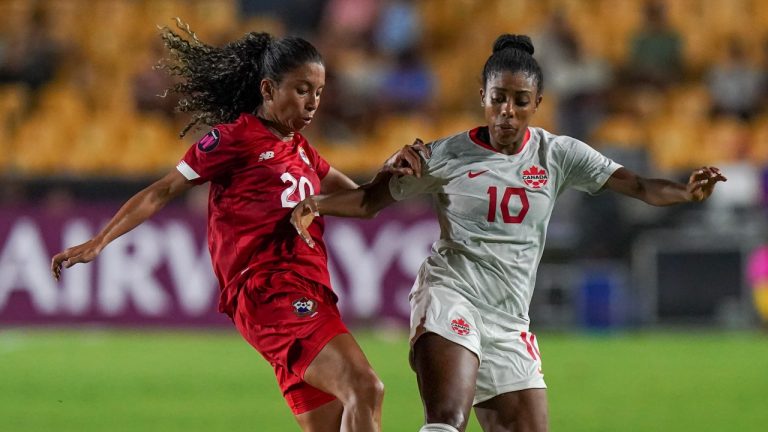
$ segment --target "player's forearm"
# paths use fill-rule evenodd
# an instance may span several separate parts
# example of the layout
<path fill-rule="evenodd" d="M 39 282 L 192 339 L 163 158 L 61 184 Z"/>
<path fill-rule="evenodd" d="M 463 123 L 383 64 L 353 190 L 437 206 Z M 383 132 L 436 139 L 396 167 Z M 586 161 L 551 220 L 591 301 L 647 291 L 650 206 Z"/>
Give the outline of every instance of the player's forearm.
<path fill-rule="evenodd" d="M 686 185 L 668 180 L 662 179 L 646 179 L 642 178 L 638 180 L 638 198 L 651 205 L 658 206 L 666 206 L 689 202 L 693 200 L 691 193 L 687 189 Z"/>
<path fill-rule="evenodd" d="M 372 218 L 382 209 L 393 202 L 394 200 L 389 192 L 388 185 L 389 175 L 379 174 L 370 183 L 363 185 L 356 189 L 341 191 L 328 195 L 321 195 L 313 198 L 317 205 L 318 214 L 344 217 L 367 218 Z"/>
<path fill-rule="evenodd" d="M 172 199 L 175 195 L 170 186 L 159 181 L 139 192 L 128 200 L 118 211 L 108 223 L 94 239 L 101 249 L 118 237 L 130 231 L 148 219 L 164 207 L 166 203 Z"/>

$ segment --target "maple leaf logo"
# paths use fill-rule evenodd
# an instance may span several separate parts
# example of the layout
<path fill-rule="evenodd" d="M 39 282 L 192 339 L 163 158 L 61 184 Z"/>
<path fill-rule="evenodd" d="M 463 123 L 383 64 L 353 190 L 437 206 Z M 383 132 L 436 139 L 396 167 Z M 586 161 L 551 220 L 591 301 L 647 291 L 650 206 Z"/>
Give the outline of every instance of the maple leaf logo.
<path fill-rule="evenodd" d="M 530 186 L 534 188 L 540 188 L 546 184 L 548 180 L 547 174 L 545 170 L 534 165 L 532 165 L 529 169 L 522 171 L 522 178 L 526 185 Z"/>
<path fill-rule="evenodd" d="M 467 335 L 470 331 L 470 325 L 462 318 L 457 318 L 451 321 L 451 329 L 457 334 L 462 336 Z"/>

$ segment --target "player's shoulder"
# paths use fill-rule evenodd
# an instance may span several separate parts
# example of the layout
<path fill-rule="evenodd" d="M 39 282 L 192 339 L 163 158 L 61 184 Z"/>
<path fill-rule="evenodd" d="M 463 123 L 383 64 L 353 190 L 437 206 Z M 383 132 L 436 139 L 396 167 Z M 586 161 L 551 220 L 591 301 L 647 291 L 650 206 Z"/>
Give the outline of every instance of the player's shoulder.
<path fill-rule="evenodd" d="M 437 139 L 427 144 L 430 147 L 432 156 L 453 158 L 457 154 L 464 152 L 469 144 L 471 144 L 471 140 L 470 136 L 471 130 L 466 130 L 452 135 Z"/>
<path fill-rule="evenodd" d="M 266 129 L 256 116 L 244 112 L 231 122 L 214 125 L 214 129 L 219 130 L 224 135 L 233 141 L 240 141 L 255 134 L 266 133 Z"/>
<path fill-rule="evenodd" d="M 531 137 L 536 139 L 538 146 L 550 152 L 559 153 L 566 153 L 581 146 L 585 146 L 586 144 L 579 140 L 573 137 L 565 135 L 558 135 L 539 127 L 530 127 L 531 133 Z"/>
<path fill-rule="evenodd" d="M 223 147 L 235 148 L 243 146 L 245 144 L 252 145 L 261 141 L 266 137 L 270 136 L 269 132 L 258 119 L 255 115 L 243 113 L 231 122 L 216 124 L 209 131 L 198 143 L 198 148 L 204 140 L 205 144 L 209 151 L 218 146 Z"/>

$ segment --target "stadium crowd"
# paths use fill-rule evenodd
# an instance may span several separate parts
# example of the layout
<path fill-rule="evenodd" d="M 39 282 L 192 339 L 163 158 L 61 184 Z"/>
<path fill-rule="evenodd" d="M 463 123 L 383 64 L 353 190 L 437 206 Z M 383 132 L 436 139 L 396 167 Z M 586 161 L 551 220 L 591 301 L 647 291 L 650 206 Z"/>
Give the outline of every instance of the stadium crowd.
<path fill-rule="evenodd" d="M 317 45 L 326 60 L 328 74 L 322 109 L 307 136 L 333 165 L 359 179 L 368 178 L 386 156 L 418 135 L 426 141 L 478 125 L 481 118 L 477 64 L 484 62 L 491 39 L 503 31 L 532 34 L 544 75 L 544 98 L 535 125 L 581 139 L 639 172 L 677 177 L 702 164 L 719 165 L 731 180 L 730 189 L 708 206 L 752 213 L 765 207 L 768 173 L 768 34 L 754 30 L 768 28 L 768 3 L 758 0 L 679 0 L 666 2 L 638 0 L 382 0 L 115 0 L 107 2 L 43 0 L 7 0 L 0 2 L 0 167 L 0 203 L 36 202 L 61 203 L 72 197 L 126 197 L 140 183 L 175 164 L 191 141 L 206 132 L 202 129 L 180 141 L 178 134 L 188 119 L 172 110 L 176 102 L 172 97 L 157 97 L 172 83 L 163 70 L 154 69 L 163 52 L 156 25 L 174 26 L 173 17 L 179 16 L 206 41 L 228 41 L 252 30 L 303 36 Z M 686 210 L 641 210 L 605 197 L 582 203 L 578 197 L 559 204 L 601 232 L 580 231 L 594 256 L 617 256 L 634 230 L 684 215 Z M 596 219 L 625 221 L 600 227 Z"/>

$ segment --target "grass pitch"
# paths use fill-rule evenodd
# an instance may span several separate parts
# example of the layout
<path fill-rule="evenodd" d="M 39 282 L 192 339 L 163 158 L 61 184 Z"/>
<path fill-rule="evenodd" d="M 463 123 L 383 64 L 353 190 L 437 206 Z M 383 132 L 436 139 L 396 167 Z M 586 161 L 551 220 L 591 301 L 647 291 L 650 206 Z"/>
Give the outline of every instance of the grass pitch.
<path fill-rule="evenodd" d="M 290 431 L 298 429 L 280 395 L 269 365 L 232 330 L 216 332 L 120 331 L 75 330 L 49 331 L 15 329 L 0 331 L 0 432 L 161 431 L 165 432 L 226 431 Z M 645 332 L 619 335 L 539 334 L 549 392 L 551 431 L 768 431 L 768 333 L 723 333 Z M 422 412 L 414 377 L 407 364 L 407 343 L 404 335 L 357 332 L 358 339 L 387 387 L 384 411 L 385 431 L 417 431 L 422 422 Z M 473 417 L 469 431 L 480 431 Z"/>

